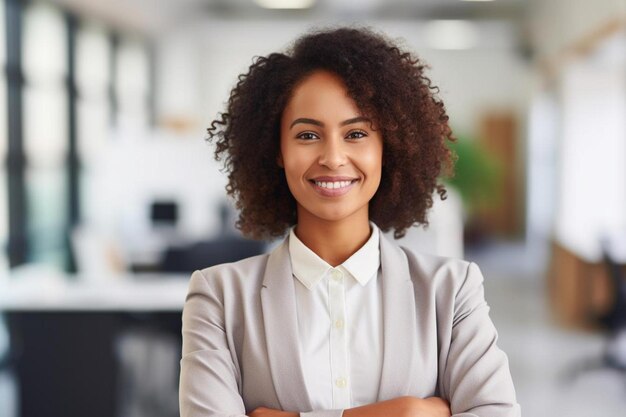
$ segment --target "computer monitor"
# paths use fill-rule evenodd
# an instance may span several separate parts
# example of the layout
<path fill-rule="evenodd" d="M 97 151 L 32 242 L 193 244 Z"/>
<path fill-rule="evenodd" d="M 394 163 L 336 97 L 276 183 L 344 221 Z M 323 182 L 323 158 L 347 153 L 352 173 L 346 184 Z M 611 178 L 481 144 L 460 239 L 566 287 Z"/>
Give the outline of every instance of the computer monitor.
<path fill-rule="evenodd" d="M 173 226 L 177 224 L 178 218 L 178 204 L 174 201 L 154 201 L 151 205 L 150 217 L 153 225 L 169 225 Z"/>

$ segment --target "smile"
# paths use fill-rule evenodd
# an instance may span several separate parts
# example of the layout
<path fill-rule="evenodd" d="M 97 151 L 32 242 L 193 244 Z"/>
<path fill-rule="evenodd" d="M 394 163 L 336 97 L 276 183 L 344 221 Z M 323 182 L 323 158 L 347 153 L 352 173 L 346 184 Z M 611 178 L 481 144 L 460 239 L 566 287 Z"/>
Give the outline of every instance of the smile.
<path fill-rule="evenodd" d="M 351 184 L 352 181 L 343 181 L 329 182 L 315 181 L 315 185 L 316 185 L 323 188 L 330 189 L 344 188 Z"/>
<path fill-rule="evenodd" d="M 359 181 L 358 179 L 353 179 L 351 180 L 329 181 L 325 181 L 309 180 L 313 187 L 317 192 L 323 196 L 330 197 L 334 197 L 343 195 L 347 193 L 353 187 L 355 183 Z"/>

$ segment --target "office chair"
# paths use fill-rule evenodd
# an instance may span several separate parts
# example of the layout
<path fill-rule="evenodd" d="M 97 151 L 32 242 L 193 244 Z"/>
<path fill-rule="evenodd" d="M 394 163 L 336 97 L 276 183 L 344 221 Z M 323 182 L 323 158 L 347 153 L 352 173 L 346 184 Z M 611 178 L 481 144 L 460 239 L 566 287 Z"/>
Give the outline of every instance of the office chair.
<path fill-rule="evenodd" d="M 161 264 L 160 270 L 165 272 L 190 273 L 197 269 L 202 269 L 210 266 L 228 262 L 232 262 L 263 253 L 264 247 L 263 242 L 244 239 L 233 236 L 222 236 L 213 240 L 198 242 L 187 247 L 181 248 L 169 248 L 166 252 L 163 260 Z"/>
<path fill-rule="evenodd" d="M 603 245 L 603 261 L 611 281 L 615 296 L 612 308 L 606 313 L 597 317 L 598 322 L 608 330 L 608 338 L 603 357 L 603 362 L 606 367 L 613 368 L 626 373 L 626 346 L 622 345 L 622 339 L 626 334 L 626 278 L 624 272 L 624 265 L 617 263 L 611 255 L 608 245 Z"/>
<path fill-rule="evenodd" d="M 262 254 L 265 249 L 265 242 L 248 239 L 229 229 L 231 210 L 225 203 L 220 206 L 219 215 L 222 228 L 218 236 L 210 240 L 199 241 L 185 247 L 171 247 L 166 250 L 160 267 L 161 271 L 166 272 L 191 273 L 192 271 L 223 263 L 234 262 L 252 256 Z"/>
<path fill-rule="evenodd" d="M 589 358 L 579 361 L 577 365 L 571 369 L 566 370 L 563 376 L 564 382 L 573 382 L 582 374 L 587 372 L 605 369 L 611 369 L 626 374 L 626 277 L 623 270 L 626 265 L 618 263 L 611 254 L 611 250 L 608 240 L 602 240 L 602 259 L 611 283 L 614 300 L 609 310 L 602 315 L 590 314 L 591 321 L 600 324 L 607 332 L 601 357 Z"/>

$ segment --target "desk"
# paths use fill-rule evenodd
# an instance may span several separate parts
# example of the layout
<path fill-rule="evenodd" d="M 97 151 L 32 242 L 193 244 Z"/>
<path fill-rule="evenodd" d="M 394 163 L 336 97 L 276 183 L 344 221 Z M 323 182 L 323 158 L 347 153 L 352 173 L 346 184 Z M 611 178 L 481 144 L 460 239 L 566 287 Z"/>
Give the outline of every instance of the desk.
<path fill-rule="evenodd" d="M 74 416 L 107 417 L 129 415 L 130 403 L 146 402 L 146 398 L 129 398 L 129 392 L 139 392 L 129 385 L 133 363 L 132 356 L 120 354 L 120 346 L 127 346 L 143 338 L 156 345 L 164 341 L 168 348 L 168 359 L 159 363 L 156 370 L 168 370 L 168 396 L 150 416 L 178 416 L 177 392 L 180 346 L 181 316 L 190 275 L 154 275 L 142 274 L 95 281 L 57 279 L 49 277 L 4 280 L 0 285 L 0 312 L 5 317 L 10 337 L 11 365 L 19 385 L 18 405 L 21 417 L 70 417 Z M 138 383 L 147 385 L 154 381 L 146 380 Z"/>
<path fill-rule="evenodd" d="M 0 282 L 0 311 L 135 311 L 139 312 L 154 311 L 162 311 L 181 312 L 183 307 L 189 280 L 191 274 L 132 274 L 103 278 L 96 280 L 84 280 L 79 276 L 68 278 L 57 276 L 10 278 Z"/>
<path fill-rule="evenodd" d="M 555 240 L 552 243 L 550 265 L 548 273 L 548 281 L 549 297 L 553 312 L 560 323 L 568 326 L 586 328 L 597 328 L 598 324 L 593 318 L 603 314 L 613 305 L 615 288 L 611 281 L 606 263 L 602 259 L 601 244 L 596 244 L 598 251 L 584 251 L 578 247 Z M 607 251 L 616 263 L 621 264 L 626 274 L 626 233 L 618 234 L 612 238 L 607 246 Z"/>

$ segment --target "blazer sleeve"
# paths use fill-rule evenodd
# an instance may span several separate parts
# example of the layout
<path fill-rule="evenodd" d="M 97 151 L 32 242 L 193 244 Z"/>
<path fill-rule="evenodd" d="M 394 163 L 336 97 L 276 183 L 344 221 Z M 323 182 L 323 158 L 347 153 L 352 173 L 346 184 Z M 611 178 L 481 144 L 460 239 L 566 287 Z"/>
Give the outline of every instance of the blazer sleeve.
<path fill-rule="evenodd" d="M 521 415 L 520 407 L 516 400 L 515 392 L 506 355 L 497 345 L 498 334 L 488 314 L 489 308 L 484 298 L 483 275 L 476 264 L 470 263 L 464 280 L 460 286 L 455 298 L 451 340 L 448 356 L 443 376 L 444 391 L 448 394 L 453 417 L 517 417 Z"/>
<path fill-rule="evenodd" d="M 245 417 L 245 406 L 239 391 L 239 379 L 228 345 L 225 331 L 223 305 L 201 272 L 196 270 L 191 277 L 188 292 L 182 314 L 182 358 L 180 362 L 179 402 L 180 417 Z"/>

